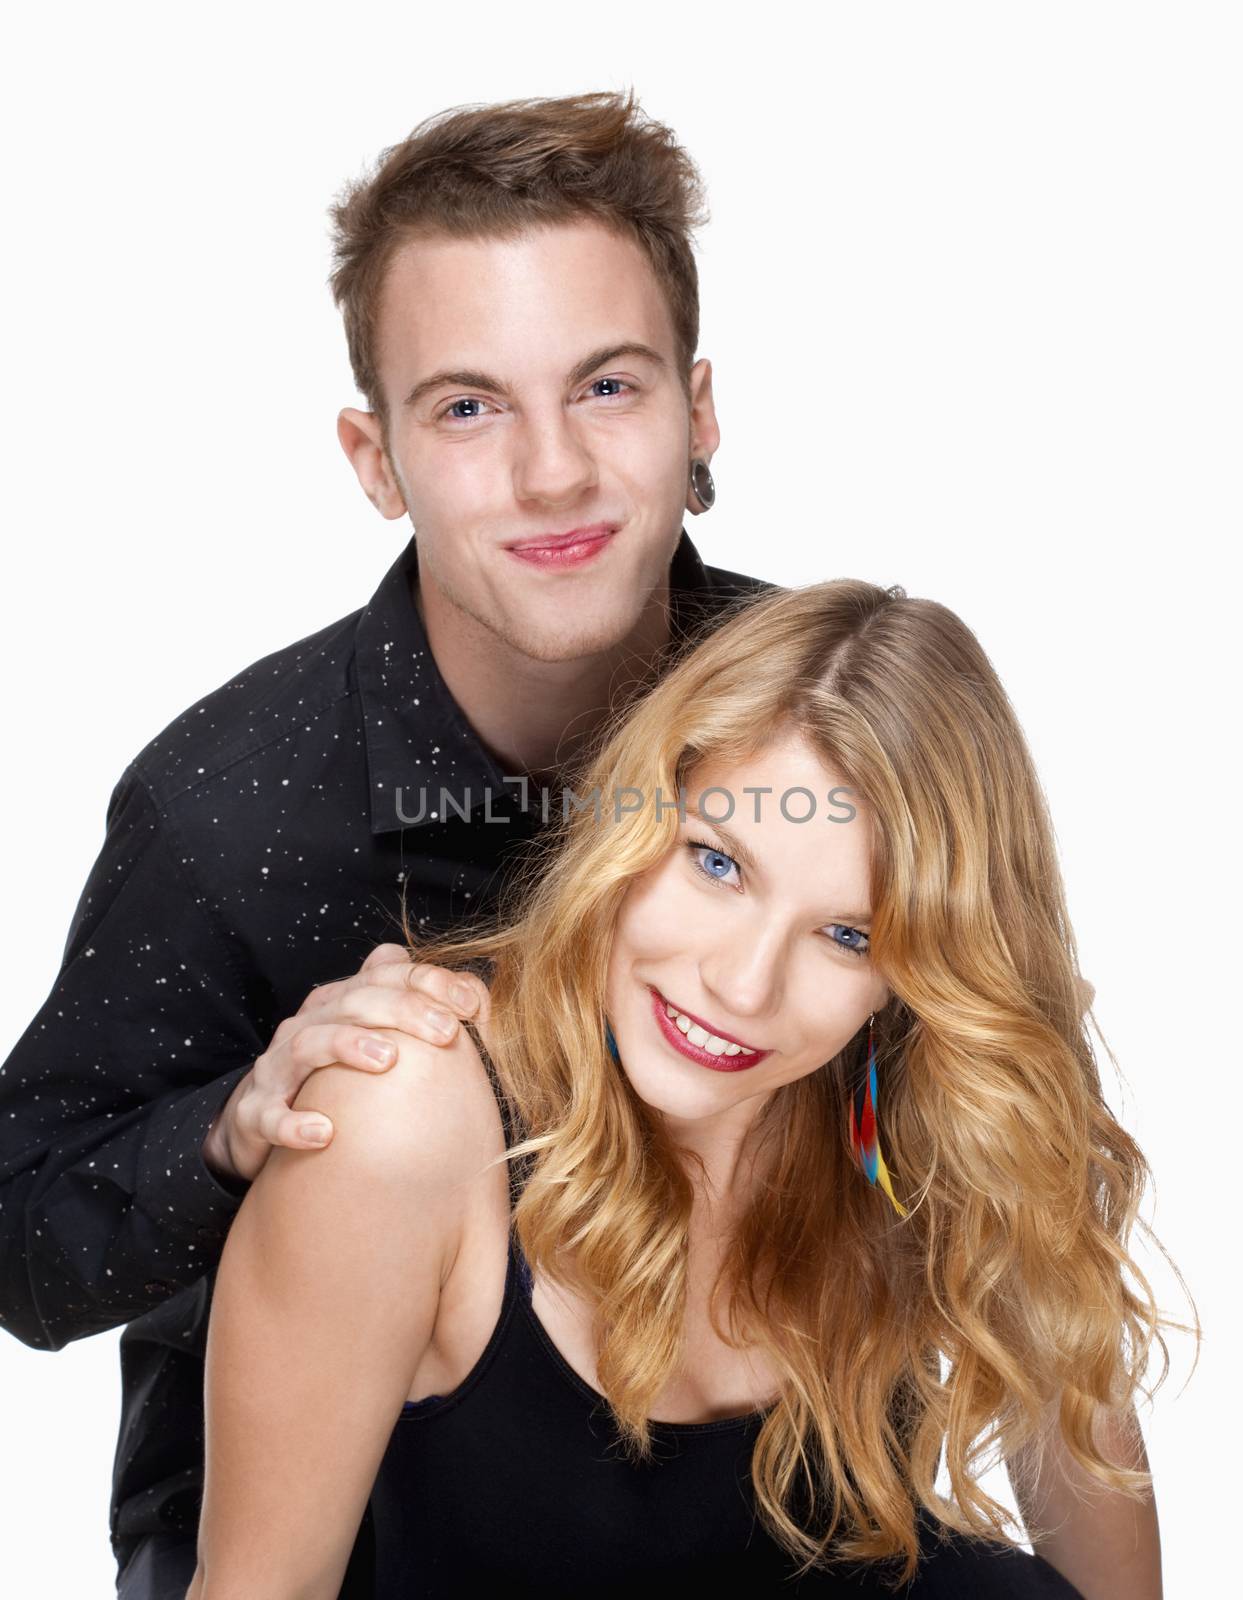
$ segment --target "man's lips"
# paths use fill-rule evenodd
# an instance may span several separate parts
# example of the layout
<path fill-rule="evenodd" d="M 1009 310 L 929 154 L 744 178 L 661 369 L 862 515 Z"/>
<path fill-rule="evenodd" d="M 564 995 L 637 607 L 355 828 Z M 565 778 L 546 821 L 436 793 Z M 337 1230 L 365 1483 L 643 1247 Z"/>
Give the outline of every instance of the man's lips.
<path fill-rule="evenodd" d="M 504 548 L 517 551 L 556 550 L 603 538 L 617 531 L 619 524 L 608 522 L 599 522 L 558 534 L 542 534 L 529 539 L 508 542 Z"/>

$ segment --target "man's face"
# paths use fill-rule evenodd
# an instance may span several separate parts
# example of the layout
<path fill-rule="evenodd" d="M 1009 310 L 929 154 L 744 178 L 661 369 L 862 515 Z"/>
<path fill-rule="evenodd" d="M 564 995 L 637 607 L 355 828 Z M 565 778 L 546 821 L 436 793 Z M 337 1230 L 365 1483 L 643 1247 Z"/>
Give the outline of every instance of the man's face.
<path fill-rule="evenodd" d="M 536 229 L 516 239 L 416 238 L 398 251 L 387 274 L 379 316 L 380 375 L 390 407 L 390 455 L 378 450 L 378 419 L 356 411 L 342 413 L 341 438 L 371 499 L 390 517 L 408 511 L 417 533 L 423 605 L 464 614 L 528 657 L 559 662 L 605 651 L 627 638 L 664 582 L 688 504 L 689 460 L 711 455 L 718 441 L 707 361 L 692 369 L 690 400 L 679 377 L 672 314 L 647 258 L 636 242 L 593 221 Z M 579 530 L 597 534 L 555 555 L 530 543 Z"/>

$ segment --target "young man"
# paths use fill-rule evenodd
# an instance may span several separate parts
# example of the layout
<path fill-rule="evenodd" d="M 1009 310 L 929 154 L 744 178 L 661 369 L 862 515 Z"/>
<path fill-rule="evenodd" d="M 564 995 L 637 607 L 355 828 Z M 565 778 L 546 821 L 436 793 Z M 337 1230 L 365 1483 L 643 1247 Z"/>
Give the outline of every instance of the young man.
<path fill-rule="evenodd" d="M 416 531 L 366 607 L 246 668 L 170 724 L 127 767 L 110 800 L 106 840 L 77 908 L 57 983 L 0 1076 L 4 1124 L 2 1325 L 29 1346 L 48 1350 L 122 1323 L 123 1410 L 110 1522 L 125 1600 L 181 1600 L 194 1569 L 203 1454 L 203 1354 L 213 1278 L 230 1221 L 273 1144 L 315 1148 L 291 1104 L 309 1073 L 332 1061 L 382 1071 L 372 1027 L 446 1038 L 487 996 L 477 981 L 456 998 L 446 976 L 409 965 L 391 942 L 403 896 L 412 926 L 432 928 L 492 906 L 521 845 L 542 823 L 541 784 L 558 796 L 583 741 L 659 673 L 667 647 L 692 636 L 758 581 L 704 567 L 680 524 L 715 498 L 708 463 L 719 442 L 708 362 L 695 360 L 699 309 L 690 235 L 701 205 L 696 169 L 665 128 L 647 121 L 629 97 L 606 94 L 460 110 L 423 123 L 335 207 L 335 296 L 343 311 L 355 379 L 370 409 L 343 409 L 337 433 L 367 496 L 386 519 L 408 515 Z M 352 1576 L 365 1583 L 365 1522 Z"/>

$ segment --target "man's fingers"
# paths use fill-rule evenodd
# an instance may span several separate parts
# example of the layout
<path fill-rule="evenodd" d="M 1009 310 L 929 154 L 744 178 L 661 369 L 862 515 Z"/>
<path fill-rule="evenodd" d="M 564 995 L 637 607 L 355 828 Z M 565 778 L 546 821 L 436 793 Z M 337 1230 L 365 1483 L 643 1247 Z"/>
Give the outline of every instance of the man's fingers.
<path fill-rule="evenodd" d="M 331 1121 L 322 1114 L 305 1110 L 293 1110 L 283 1104 L 272 1108 L 268 1123 L 270 1144 L 298 1149 L 321 1148 L 329 1142 L 334 1130 Z"/>
<path fill-rule="evenodd" d="M 474 986 L 478 1000 L 478 1007 L 474 1020 L 486 1024 L 491 1018 L 491 995 L 487 982 L 473 974 L 459 974 L 466 981 Z"/>
<path fill-rule="evenodd" d="M 319 1010 L 338 999 L 345 985 L 352 980 L 346 979 L 327 982 L 312 989 L 304 999 L 295 1016 L 304 1016 Z"/>
<path fill-rule="evenodd" d="M 319 986 L 307 996 L 295 1018 L 286 1018 L 278 1027 L 266 1053 L 257 1063 L 248 1094 L 238 1105 L 234 1123 L 240 1140 L 305 1148 L 312 1147 L 289 1105 L 312 1072 L 324 1066 L 338 1064 L 371 1071 L 386 1071 L 397 1057 L 391 1040 L 372 1030 L 393 1029 L 432 1044 L 449 1045 L 458 1035 L 460 1016 L 487 1020 L 491 1013 L 488 986 L 474 974 L 411 962 L 403 946 L 378 945 L 356 975 Z"/>
<path fill-rule="evenodd" d="M 290 1100 L 312 1071 L 327 1065 L 338 1064 L 369 1070 L 387 1070 L 396 1059 L 396 1050 L 391 1040 L 349 1021 L 327 1021 L 321 1024 L 307 1023 L 285 1046 L 287 1063 L 276 1073 L 273 1092 L 280 1083 L 280 1093 Z M 390 1026 L 383 1018 L 368 1022 L 368 1028 Z"/>
<path fill-rule="evenodd" d="M 486 1021 L 489 1015 L 489 992 L 485 983 L 472 973 L 452 970 L 422 963 L 414 963 L 406 980 L 408 986 L 460 1017 L 476 1017 Z"/>
<path fill-rule="evenodd" d="M 325 1065 L 342 1065 L 375 1072 L 388 1070 L 398 1055 L 392 1040 L 373 1030 L 393 1029 L 433 1044 L 450 1044 L 459 1032 L 458 1014 L 488 1019 L 491 999 L 486 984 L 473 974 L 409 962 L 405 950 L 400 950 L 401 961 L 376 961 L 369 974 L 323 986 L 327 1002 L 336 1001 L 334 1013 L 325 1013 L 322 1023 L 309 1020 L 317 1008 L 309 995 L 297 1022 L 287 1019 L 280 1025 L 267 1052 L 256 1064 L 247 1094 L 238 1103 L 234 1121 L 239 1142 L 304 1149 L 321 1147 L 332 1138 L 332 1123 L 320 1113 L 294 1111 L 290 1104 L 312 1073 Z"/>
<path fill-rule="evenodd" d="M 352 987 L 378 981 L 401 981 L 394 973 L 395 968 L 409 969 L 411 965 L 408 952 L 404 946 L 392 943 L 376 946 L 362 963 L 357 972 L 340 979 L 327 981 L 314 987 L 304 999 L 296 1015 L 302 1015 L 321 1010 L 336 1003 L 344 992 Z"/>
<path fill-rule="evenodd" d="M 386 1018 L 383 1023 L 366 1015 L 369 1002 L 364 992 L 371 989 L 391 989 L 415 994 L 421 1003 L 446 1011 L 454 1018 L 472 1018 L 485 1022 L 490 1019 L 490 994 L 486 983 L 469 971 L 455 971 L 426 963 L 412 963 L 405 947 L 394 944 L 377 945 L 354 976 L 318 985 L 304 1000 L 297 1015 L 303 1017 L 322 1012 L 344 1015 L 376 1025 L 396 1026 L 432 1042 L 445 1042 L 446 1035 L 443 1029 L 430 1032 L 425 1031 L 421 1012 L 416 1011 L 398 1018 Z M 457 1028 L 450 1028 L 447 1037 L 455 1035 Z"/>
<path fill-rule="evenodd" d="M 473 973 L 453 970 L 422 962 L 412 962 L 407 947 L 395 944 L 383 944 L 374 949 L 364 962 L 357 976 L 379 984 L 391 983 L 420 991 L 427 998 L 446 1008 L 458 1017 L 476 1016 L 486 1021 L 490 1015 L 488 986 Z"/>
<path fill-rule="evenodd" d="M 406 946 L 394 943 L 386 943 L 373 948 L 360 967 L 360 972 L 369 972 L 379 966 L 389 965 L 400 962 L 410 966 L 410 957 Z"/>
<path fill-rule="evenodd" d="M 283 1080 L 281 1088 L 257 1085 L 237 1111 L 240 1136 L 299 1149 L 324 1143 L 331 1136 L 332 1124 L 323 1114 L 292 1110 L 290 1104 L 315 1069 L 332 1065 L 343 1065 L 376 1073 L 385 1071 L 396 1061 L 397 1051 L 392 1041 L 377 1033 L 360 1032 L 356 1027 L 338 1024 L 306 1025 L 285 1048 L 283 1066 L 276 1057 L 270 1070 Z M 321 1138 L 310 1137 L 317 1128 L 325 1135 Z"/>

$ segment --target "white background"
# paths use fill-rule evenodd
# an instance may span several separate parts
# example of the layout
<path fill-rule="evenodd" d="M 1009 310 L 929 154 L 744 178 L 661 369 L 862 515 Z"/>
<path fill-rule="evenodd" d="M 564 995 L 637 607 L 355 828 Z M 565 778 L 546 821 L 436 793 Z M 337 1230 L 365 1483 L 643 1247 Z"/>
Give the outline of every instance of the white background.
<path fill-rule="evenodd" d="M 1241 527 L 1240 12 L 1207 4 L 770 5 L 744 13 L 629 2 L 621 6 L 41 6 L 7 22 L 3 89 L 4 543 L 5 983 L 0 995 L 0 1051 L 7 1053 L 52 985 L 73 906 L 102 839 L 106 798 L 130 757 L 177 712 L 257 657 L 363 604 L 411 530 L 370 508 L 334 436 L 337 409 L 357 402 L 331 296 L 326 209 L 338 188 L 431 111 L 466 102 L 634 85 L 649 113 L 671 124 L 703 168 L 714 220 L 701 236 L 702 352 L 713 359 L 722 429 L 716 510 L 689 527 L 707 561 L 788 583 L 856 575 L 945 601 L 975 628 L 1018 707 L 1050 796 L 1084 968 L 1125 1081 L 1104 1061 L 1107 1097 L 1154 1165 L 1158 1189 L 1144 1210 L 1188 1280 L 1207 1334 L 1196 1373 L 1189 1339 L 1172 1335 L 1173 1373 L 1143 1417 L 1156 1481 L 1170 1597 L 1210 1591 L 1237 1563 L 1235 1196 L 1237 928 L 1237 544 Z M 105 1523 L 120 1398 L 115 1331 L 48 1355 L 1 1337 L 0 1590 L 10 1595 L 106 1596 L 115 1582 Z M 1183 1321 L 1188 1308 L 1162 1259 L 1137 1242 L 1164 1308 Z"/>

